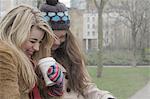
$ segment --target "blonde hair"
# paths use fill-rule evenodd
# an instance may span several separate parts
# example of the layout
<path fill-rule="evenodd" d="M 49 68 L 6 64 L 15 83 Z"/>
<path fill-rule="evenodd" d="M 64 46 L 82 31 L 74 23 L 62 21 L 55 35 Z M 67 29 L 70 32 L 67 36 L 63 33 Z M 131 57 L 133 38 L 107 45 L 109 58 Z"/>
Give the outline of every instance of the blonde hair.
<path fill-rule="evenodd" d="M 26 5 L 21 5 L 17 7 L 16 7 L 7 13 L 2 20 L 0 24 L 0 40 L 6 41 L 17 54 L 16 54 L 18 58 L 20 76 L 22 76 L 26 86 L 27 87 L 23 89 L 24 91 L 33 88 L 34 85 L 36 81 L 36 75 L 33 69 L 33 67 L 30 61 L 21 49 L 21 45 L 26 41 L 33 26 L 34 26 L 41 30 L 45 32 L 45 36 L 44 37 L 39 51 L 35 53 L 34 57 L 32 58 L 37 60 L 40 58 L 45 57 L 50 55 L 51 51 L 51 49 L 50 51 L 52 44 L 54 36 L 55 37 L 51 29 L 48 24 L 43 18 L 41 15 L 40 11 L 36 9 L 34 9 Z"/>

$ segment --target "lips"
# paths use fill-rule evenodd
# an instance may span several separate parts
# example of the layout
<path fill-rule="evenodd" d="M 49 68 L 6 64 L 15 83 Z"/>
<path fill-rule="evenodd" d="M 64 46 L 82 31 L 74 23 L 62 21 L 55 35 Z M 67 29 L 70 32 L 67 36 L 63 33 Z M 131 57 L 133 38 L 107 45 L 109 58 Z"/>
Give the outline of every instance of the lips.
<path fill-rule="evenodd" d="M 26 53 L 28 57 L 31 57 L 33 55 L 34 51 L 27 50 Z"/>

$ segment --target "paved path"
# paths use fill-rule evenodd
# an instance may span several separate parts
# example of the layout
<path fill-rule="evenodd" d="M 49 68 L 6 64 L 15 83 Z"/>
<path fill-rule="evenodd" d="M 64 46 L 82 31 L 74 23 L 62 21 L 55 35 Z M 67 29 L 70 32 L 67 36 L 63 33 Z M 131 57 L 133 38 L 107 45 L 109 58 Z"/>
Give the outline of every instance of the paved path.
<path fill-rule="evenodd" d="M 135 96 L 134 94 L 131 98 L 128 99 L 150 99 L 150 80 L 145 87 L 144 87 L 136 93 L 135 92 Z"/>

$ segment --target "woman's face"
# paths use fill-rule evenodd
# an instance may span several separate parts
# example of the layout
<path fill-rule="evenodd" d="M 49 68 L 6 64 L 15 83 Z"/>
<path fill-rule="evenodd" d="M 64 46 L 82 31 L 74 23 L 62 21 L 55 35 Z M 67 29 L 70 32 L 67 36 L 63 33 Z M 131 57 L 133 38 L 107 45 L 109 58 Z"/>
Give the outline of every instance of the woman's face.
<path fill-rule="evenodd" d="M 66 39 L 66 30 L 55 30 L 53 31 L 56 36 L 57 36 L 57 40 L 54 41 L 52 48 L 53 51 L 57 49 L 58 47 L 59 49 L 59 47 Z"/>
<path fill-rule="evenodd" d="M 44 36 L 44 32 L 36 27 L 33 27 L 31 30 L 30 34 L 27 40 L 23 43 L 21 47 L 22 49 L 29 58 L 31 58 L 34 53 L 34 52 L 39 51 L 40 43 L 41 43 Z"/>

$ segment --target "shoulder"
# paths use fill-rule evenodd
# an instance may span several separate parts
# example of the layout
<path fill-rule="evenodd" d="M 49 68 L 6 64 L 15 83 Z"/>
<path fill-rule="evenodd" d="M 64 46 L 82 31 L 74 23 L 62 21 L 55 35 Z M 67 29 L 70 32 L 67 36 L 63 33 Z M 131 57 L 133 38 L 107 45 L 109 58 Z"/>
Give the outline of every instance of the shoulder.
<path fill-rule="evenodd" d="M 14 51 L 10 48 L 12 47 L 7 44 L 8 43 L 2 42 L 0 40 L 0 89 L 1 87 L 0 93 L 0 97 L 3 97 L 3 99 L 9 99 L 11 97 L 13 99 L 19 99 L 18 83 L 18 71 L 17 66 L 19 66 L 15 63 L 14 58 L 15 60 L 15 51 Z M 13 93 L 12 91 L 13 89 Z"/>
<path fill-rule="evenodd" d="M 0 46 L 1 44 L 0 49 L 0 59 L 1 63 L 8 64 L 15 64 L 16 63 L 15 58 L 16 60 L 16 55 L 14 54 L 16 54 L 14 49 L 13 51 L 13 47 L 12 49 L 11 46 L 5 42 L 1 41 L 0 42 Z"/>
<path fill-rule="evenodd" d="M 1 41 L 0 42 L 0 46 L 1 44 L 0 49 L 0 56 L 2 57 L 3 56 L 5 58 L 9 58 L 13 56 L 14 54 L 14 52 L 10 45 L 5 42 Z"/>

